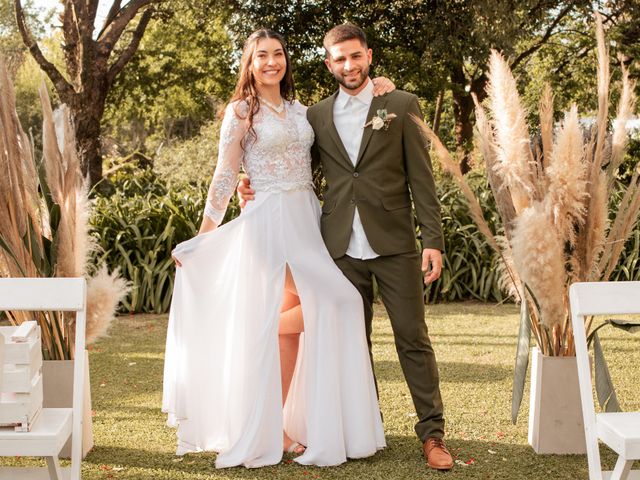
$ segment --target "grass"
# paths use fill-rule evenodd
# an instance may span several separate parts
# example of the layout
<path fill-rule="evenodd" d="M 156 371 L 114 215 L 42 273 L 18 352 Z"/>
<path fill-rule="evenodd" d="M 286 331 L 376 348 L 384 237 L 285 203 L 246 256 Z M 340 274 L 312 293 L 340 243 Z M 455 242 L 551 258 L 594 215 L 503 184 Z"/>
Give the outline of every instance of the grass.
<path fill-rule="evenodd" d="M 439 363 L 446 419 L 448 444 L 453 454 L 468 466 L 457 465 L 447 474 L 428 470 L 421 455 L 421 446 L 413 432 L 415 418 L 411 401 L 396 357 L 392 334 L 384 308 L 376 307 L 375 354 L 388 448 L 367 460 L 352 461 L 335 468 L 303 467 L 291 462 L 289 456 L 278 466 L 252 470 L 241 468 L 216 470 L 213 465 L 215 454 L 192 454 L 181 458 L 174 456 L 175 432 L 166 427 L 160 409 L 166 315 L 142 315 L 121 317 L 114 322 L 110 337 L 98 342 L 90 351 L 91 384 L 94 414 L 93 420 L 95 447 L 83 463 L 83 479 L 189 480 L 204 479 L 401 479 L 412 478 L 487 479 L 565 479 L 588 478 L 586 456 L 536 455 L 527 443 L 528 394 L 516 426 L 510 422 L 510 396 L 518 312 L 515 306 L 472 303 L 427 306 L 427 320 Z M 640 353 L 637 336 L 605 328 L 603 344 L 624 410 L 640 410 L 637 385 L 640 381 Z M 610 469 L 615 462 L 614 455 L 602 446 L 603 462 Z M 0 464 L 30 463 L 35 460 L 0 459 Z"/>

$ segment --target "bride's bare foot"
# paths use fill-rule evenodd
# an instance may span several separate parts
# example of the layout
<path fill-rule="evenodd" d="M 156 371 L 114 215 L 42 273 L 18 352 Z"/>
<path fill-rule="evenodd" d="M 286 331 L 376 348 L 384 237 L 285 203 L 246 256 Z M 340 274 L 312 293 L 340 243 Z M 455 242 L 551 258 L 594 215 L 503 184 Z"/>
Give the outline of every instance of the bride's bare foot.
<path fill-rule="evenodd" d="M 288 436 L 285 432 L 283 435 L 283 447 L 285 453 L 302 454 L 306 449 L 306 447 L 288 437 Z"/>

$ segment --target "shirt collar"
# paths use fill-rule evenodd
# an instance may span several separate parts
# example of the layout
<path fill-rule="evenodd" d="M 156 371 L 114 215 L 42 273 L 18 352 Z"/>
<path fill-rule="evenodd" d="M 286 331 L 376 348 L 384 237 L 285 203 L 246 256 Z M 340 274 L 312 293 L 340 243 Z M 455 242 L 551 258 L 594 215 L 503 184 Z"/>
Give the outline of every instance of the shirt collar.
<path fill-rule="evenodd" d="M 341 88 L 340 89 L 336 100 L 335 105 L 341 109 L 345 108 L 347 102 L 350 98 L 354 98 L 366 105 L 370 105 L 373 98 L 373 83 L 370 78 L 369 78 L 365 86 L 357 95 L 353 96 L 347 93 Z"/>

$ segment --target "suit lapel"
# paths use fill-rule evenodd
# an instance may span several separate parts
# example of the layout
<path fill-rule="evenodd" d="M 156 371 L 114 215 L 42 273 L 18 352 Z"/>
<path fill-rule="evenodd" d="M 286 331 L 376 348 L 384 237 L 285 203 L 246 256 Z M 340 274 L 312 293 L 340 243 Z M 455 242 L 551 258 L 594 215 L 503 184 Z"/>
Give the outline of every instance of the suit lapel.
<path fill-rule="evenodd" d="M 377 114 L 377 110 L 384 108 L 387 102 L 387 95 L 382 96 L 373 97 L 369 110 L 367 114 L 367 118 L 365 124 L 371 121 L 372 118 Z M 363 129 L 364 130 L 362 138 L 356 163 L 356 168 L 361 160 L 368 144 L 372 136 L 374 131 L 371 125 Z"/>
<path fill-rule="evenodd" d="M 333 120 L 333 110 L 335 101 L 338 95 L 339 90 L 331 97 L 326 110 L 323 116 L 324 118 L 324 123 L 323 128 L 327 131 L 337 147 L 340 155 L 349 167 L 353 168 L 353 165 L 338 133 Z"/>

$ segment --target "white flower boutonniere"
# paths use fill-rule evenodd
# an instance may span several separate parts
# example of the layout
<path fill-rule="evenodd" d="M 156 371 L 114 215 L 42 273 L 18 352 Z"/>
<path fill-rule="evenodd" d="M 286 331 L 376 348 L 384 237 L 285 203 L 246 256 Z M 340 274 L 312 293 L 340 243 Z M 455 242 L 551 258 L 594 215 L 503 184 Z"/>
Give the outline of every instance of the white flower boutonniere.
<path fill-rule="evenodd" d="M 377 111 L 377 115 L 372 118 L 371 121 L 367 122 L 364 126 L 364 128 L 371 126 L 373 130 L 379 130 L 383 128 L 387 130 L 391 121 L 398 116 L 392 113 L 388 113 L 386 109 L 381 109 Z"/>

